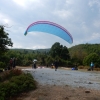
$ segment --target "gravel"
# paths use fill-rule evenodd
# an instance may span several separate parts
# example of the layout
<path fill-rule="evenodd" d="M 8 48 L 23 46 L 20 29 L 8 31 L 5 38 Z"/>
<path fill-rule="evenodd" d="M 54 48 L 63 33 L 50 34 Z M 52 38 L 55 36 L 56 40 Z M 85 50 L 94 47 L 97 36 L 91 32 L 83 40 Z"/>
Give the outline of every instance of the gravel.
<path fill-rule="evenodd" d="M 100 90 L 100 72 L 94 71 L 84 71 L 76 70 L 66 69 L 68 70 L 62 69 L 58 69 L 56 72 L 54 69 L 48 68 L 40 68 L 34 69 L 28 68 L 30 69 L 21 69 L 26 73 L 31 73 L 34 78 L 39 84 L 44 85 L 63 85 L 67 86 L 68 85 L 74 87 L 83 87 L 87 88 L 92 89 Z"/>

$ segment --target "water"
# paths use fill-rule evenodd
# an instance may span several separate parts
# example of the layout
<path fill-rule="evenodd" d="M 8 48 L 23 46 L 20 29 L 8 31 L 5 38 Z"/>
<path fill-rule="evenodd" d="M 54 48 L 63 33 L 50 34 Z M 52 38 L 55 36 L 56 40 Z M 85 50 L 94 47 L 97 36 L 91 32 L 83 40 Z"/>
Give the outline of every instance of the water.
<path fill-rule="evenodd" d="M 100 90 L 100 73 L 95 71 L 96 72 L 92 71 L 84 71 L 84 72 L 77 70 L 66 70 L 58 69 L 56 72 L 54 69 L 46 68 L 39 68 L 37 69 L 23 69 L 23 71 L 27 73 L 31 73 L 36 81 L 38 81 L 40 84 L 45 85 L 45 84 L 52 85 L 68 85 L 74 87 L 83 87 L 87 88 L 92 89 Z"/>

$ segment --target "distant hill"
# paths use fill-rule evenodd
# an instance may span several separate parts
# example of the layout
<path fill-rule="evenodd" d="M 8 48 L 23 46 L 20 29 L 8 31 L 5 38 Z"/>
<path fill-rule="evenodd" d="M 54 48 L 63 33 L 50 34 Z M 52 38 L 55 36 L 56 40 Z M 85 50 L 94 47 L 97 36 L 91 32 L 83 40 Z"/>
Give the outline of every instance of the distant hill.
<path fill-rule="evenodd" d="M 100 44 L 91 44 L 85 43 L 87 44 L 82 44 L 76 45 L 70 48 L 68 48 L 70 55 L 72 55 L 76 53 L 76 52 L 80 54 L 87 53 L 85 54 L 96 53 L 99 55 L 100 55 Z M 9 49 L 11 50 L 23 52 L 25 51 L 28 52 L 42 52 L 40 53 L 45 52 L 49 52 L 50 50 L 50 48 L 46 49 L 35 49 L 37 50 L 29 49 L 18 49 L 14 48 L 16 49 Z"/>
<path fill-rule="evenodd" d="M 9 49 L 12 50 L 17 51 L 24 52 L 24 51 L 32 53 L 30 52 L 42 52 L 40 53 L 45 52 L 49 52 L 50 50 L 50 48 L 46 49 L 35 49 L 37 50 L 29 49 L 20 49 L 17 48 L 13 49 Z"/>
<path fill-rule="evenodd" d="M 100 55 L 100 44 L 91 44 L 85 43 L 87 44 L 82 44 L 76 45 L 70 48 L 69 47 L 69 51 L 71 55 L 75 54 L 75 52 L 79 53 L 81 55 L 83 53 L 89 54 L 92 53 L 98 53 L 96 54 Z"/>

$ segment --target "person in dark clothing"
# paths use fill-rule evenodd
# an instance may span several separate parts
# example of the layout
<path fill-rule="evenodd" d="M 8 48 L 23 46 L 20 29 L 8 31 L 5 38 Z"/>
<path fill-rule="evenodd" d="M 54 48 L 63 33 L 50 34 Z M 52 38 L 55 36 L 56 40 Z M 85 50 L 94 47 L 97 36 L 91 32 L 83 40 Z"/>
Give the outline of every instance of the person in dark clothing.
<path fill-rule="evenodd" d="M 75 64 L 75 70 L 78 70 L 77 64 Z"/>
<path fill-rule="evenodd" d="M 34 69 L 36 69 L 36 62 L 34 62 Z"/>
<path fill-rule="evenodd" d="M 16 58 L 13 58 L 13 68 L 17 67 L 16 66 Z"/>
<path fill-rule="evenodd" d="M 12 69 L 13 65 L 13 59 L 11 58 L 9 62 L 10 66 L 10 69 Z"/>
<path fill-rule="evenodd" d="M 57 71 L 58 65 L 58 61 L 56 59 L 54 63 L 55 69 L 55 71 Z"/>

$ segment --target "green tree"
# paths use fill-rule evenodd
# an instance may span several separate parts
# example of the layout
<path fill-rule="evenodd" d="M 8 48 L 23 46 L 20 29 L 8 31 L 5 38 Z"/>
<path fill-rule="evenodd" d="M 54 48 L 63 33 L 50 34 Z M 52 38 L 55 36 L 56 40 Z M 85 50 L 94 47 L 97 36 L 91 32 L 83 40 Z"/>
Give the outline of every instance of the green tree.
<path fill-rule="evenodd" d="M 11 40 L 8 36 L 9 34 L 5 32 L 4 28 L 5 27 L 0 25 L 0 55 L 4 53 L 8 50 L 8 46 L 13 46 L 13 44 Z"/>
<path fill-rule="evenodd" d="M 8 50 L 8 46 L 13 46 L 13 44 L 11 40 L 8 36 L 9 34 L 5 32 L 4 28 L 5 27 L 0 25 L 0 64 L 1 62 L 0 67 L 1 69 L 3 67 L 3 69 L 5 65 L 6 67 L 8 58 L 5 54 L 9 49 Z M 4 66 L 2 66 L 2 65 L 3 65 Z"/>
<path fill-rule="evenodd" d="M 60 56 L 61 55 L 61 51 L 62 47 L 59 42 L 57 42 L 53 44 L 50 51 L 50 55 L 54 58 L 57 56 Z"/>
<path fill-rule="evenodd" d="M 51 66 L 51 65 L 54 61 L 54 60 L 49 54 L 46 59 L 46 65 Z"/>
<path fill-rule="evenodd" d="M 84 58 L 83 63 L 85 65 L 91 66 L 90 65 L 90 63 L 93 62 L 96 67 L 99 67 L 100 65 L 100 58 L 96 53 L 92 53 L 90 54 Z"/>
<path fill-rule="evenodd" d="M 55 61 L 55 59 L 59 61 L 59 65 L 62 66 L 66 66 L 70 63 L 67 62 L 70 60 L 70 55 L 67 47 L 62 45 L 61 46 L 59 42 L 57 42 L 53 44 L 50 50 L 50 55 Z"/>
<path fill-rule="evenodd" d="M 69 60 L 70 58 L 69 52 L 67 47 L 65 46 L 63 47 L 62 45 L 60 57 L 65 60 Z"/>
<path fill-rule="evenodd" d="M 53 44 L 50 51 L 50 55 L 54 58 L 59 58 L 65 60 L 69 60 L 70 58 L 69 52 L 66 46 L 61 45 L 59 44 L 61 43 L 57 42 Z"/>

